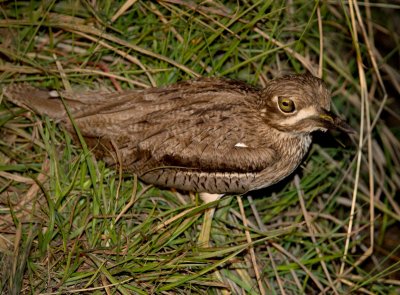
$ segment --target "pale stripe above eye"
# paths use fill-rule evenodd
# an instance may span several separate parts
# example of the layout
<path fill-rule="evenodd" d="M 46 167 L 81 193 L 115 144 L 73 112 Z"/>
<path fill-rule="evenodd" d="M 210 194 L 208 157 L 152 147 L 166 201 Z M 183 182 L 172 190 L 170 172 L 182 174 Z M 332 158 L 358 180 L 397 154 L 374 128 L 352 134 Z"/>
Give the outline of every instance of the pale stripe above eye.
<path fill-rule="evenodd" d="M 313 107 L 310 107 L 299 110 L 296 114 L 295 114 L 283 120 L 281 124 L 284 125 L 293 125 L 304 119 L 316 116 L 317 114 L 317 112 L 315 108 Z"/>

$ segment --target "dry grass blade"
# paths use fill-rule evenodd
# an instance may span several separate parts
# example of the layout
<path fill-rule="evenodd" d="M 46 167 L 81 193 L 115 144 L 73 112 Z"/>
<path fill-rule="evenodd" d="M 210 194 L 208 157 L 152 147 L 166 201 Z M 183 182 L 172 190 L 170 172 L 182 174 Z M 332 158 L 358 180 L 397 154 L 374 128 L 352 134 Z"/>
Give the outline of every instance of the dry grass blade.
<path fill-rule="evenodd" d="M 136 0 L 127 0 L 119 9 L 111 19 L 111 22 L 114 22 L 123 14 L 133 5 L 138 1 Z"/>
<path fill-rule="evenodd" d="M 318 255 L 321 259 L 321 264 L 327 279 L 328 279 L 330 286 L 330 287 L 334 294 L 339 294 L 336 288 L 333 283 L 330 273 L 327 267 L 325 262 L 322 260 L 323 256 L 317 242 L 315 235 L 315 230 L 311 222 L 311 219 L 309 214 L 305 206 L 304 197 L 303 192 L 300 186 L 300 181 L 298 175 L 295 175 L 295 177 L 294 182 L 296 187 L 300 202 L 301 209 L 311 237 L 312 241 L 315 246 L 315 249 Z"/>
<path fill-rule="evenodd" d="M 259 270 L 259 266 L 258 265 L 253 247 L 250 247 L 249 250 L 255 274 L 258 284 L 259 290 L 261 294 L 266 294 L 266 292 L 262 283 L 262 281 Z M 243 221 L 243 224 L 246 229 L 245 228 L 246 239 L 248 243 L 248 244 L 252 244 L 252 241 L 250 233 L 248 229 L 246 228 L 248 227 L 247 220 L 244 210 L 243 204 L 241 198 L 241 196 L 237 196 L 237 199 L 242 217 Z"/>

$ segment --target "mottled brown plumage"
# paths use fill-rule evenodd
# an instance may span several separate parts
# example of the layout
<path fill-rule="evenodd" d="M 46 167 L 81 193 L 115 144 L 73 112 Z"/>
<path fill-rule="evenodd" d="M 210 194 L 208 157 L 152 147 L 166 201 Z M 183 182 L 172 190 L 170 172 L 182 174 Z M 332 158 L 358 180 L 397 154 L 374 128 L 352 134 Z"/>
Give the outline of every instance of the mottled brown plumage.
<path fill-rule="evenodd" d="M 264 89 L 259 89 L 237 81 L 212 78 L 206 78 L 174 84 L 166 87 L 141 90 L 128 90 L 121 93 L 90 92 L 82 93 L 60 93 L 86 141 L 96 154 L 111 165 L 115 165 L 119 155 L 124 169 L 134 172 L 145 182 L 164 187 L 172 187 L 187 191 L 215 193 L 241 193 L 265 187 L 277 182 L 292 172 L 300 163 L 311 143 L 311 132 L 336 126 L 346 130 L 346 124 L 329 112 L 331 96 L 321 80 L 308 74 L 286 76 L 270 81 Z M 60 122 L 74 135 L 74 132 L 63 105 L 56 93 L 37 89 L 25 84 L 14 84 L 3 90 L 10 101 L 41 114 L 47 115 Z"/>

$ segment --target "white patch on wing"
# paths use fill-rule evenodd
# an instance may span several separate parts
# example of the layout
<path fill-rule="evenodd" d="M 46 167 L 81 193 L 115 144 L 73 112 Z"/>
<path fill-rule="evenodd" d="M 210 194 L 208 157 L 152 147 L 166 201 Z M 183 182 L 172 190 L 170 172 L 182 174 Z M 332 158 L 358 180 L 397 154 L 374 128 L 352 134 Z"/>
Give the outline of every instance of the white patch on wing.
<path fill-rule="evenodd" d="M 283 120 L 282 119 L 281 125 L 294 125 L 300 121 L 306 118 L 310 117 L 315 116 L 318 114 L 316 109 L 312 106 L 307 108 L 302 109 L 299 111 L 294 115 Z"/>
<path fill-rule="evenodd" d="M 238 143 L 237 144 L 236 142 L 235 147 L 240 147 L 245 148 L 249 147 L 245 144 L 240 142 Z"/>
<path fill-rule="evenodd" d="M 55 98 L 59 97 L 59 93 L 55 90 L 51 90 L 53 91 L 49 91 L 49 96 L 53 98 Z"/>

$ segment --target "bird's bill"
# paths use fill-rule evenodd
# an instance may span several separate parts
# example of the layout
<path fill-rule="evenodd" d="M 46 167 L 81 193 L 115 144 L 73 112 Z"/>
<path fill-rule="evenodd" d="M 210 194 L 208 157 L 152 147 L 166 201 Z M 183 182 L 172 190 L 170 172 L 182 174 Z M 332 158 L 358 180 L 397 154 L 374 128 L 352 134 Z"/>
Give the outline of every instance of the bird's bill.
<path fill-rule="evenodd" d="M 333 113 L 329 111 L 322 109 L 318 117 L 318 121 L 322 124 L 322 126 L 328 129 L 338 129 L 342 131 L 350 134 L 355 133 L 355 130 L 348 124 L 343 120 Z"/>

